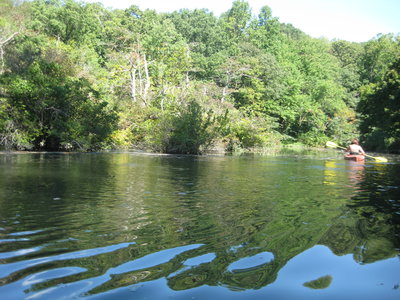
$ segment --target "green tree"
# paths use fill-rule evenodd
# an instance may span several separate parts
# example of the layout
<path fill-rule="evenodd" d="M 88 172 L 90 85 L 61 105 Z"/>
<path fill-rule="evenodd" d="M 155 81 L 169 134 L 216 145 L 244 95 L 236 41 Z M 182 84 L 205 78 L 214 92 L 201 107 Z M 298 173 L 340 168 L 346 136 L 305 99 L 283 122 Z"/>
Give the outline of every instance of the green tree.
<path fill-rule="evenodd" d="M 105 24 L 108 17 L 107 11 L 99 4 L 89 4 L 72 0 L 34 0 L 32 3 L 32 21 L 28 26 L 33 30 L 54 38 L 67 44 L 75 44 L 79 46 L 86 46 L 95 49 L 98 54 L 102 57 L 104 56 L 105 48 L 104 42 L 101 42 L 103 38 Z"/>
<path fill-rule="evenodd" d="M 183 143 L 185 139 L 191 140 L 192 133 L 184 131 L 183 126 L 204 128 L 207 139 L 223 138 L 234 148 L 260 146 L 285 138 L 311 145 L 320 145 L 330 138 L 343 142 L 358 133 L 359 116 L 362 121 L 361 128 L 365 138 L 380 136 L 386 147 L 396 145 L 396 114 L 390 115 L 386 111 L 396 109 L 388 103 L 382 103 L 384 108 L 375 110 L 378 106 L 374 95 L 391 97 L 396 84 L 389 85 L 389 72 L 397 69 L 393 64 L 400 53 L 399 38 L 393 35 L 380 35 L 364 44 L 311 38 L 292 25 L 280 23 L 268 6 L 264 6 L 257 17 L 253 16 L 248 2 L 241 0 L 234 1 L 231 8 L 218 18 L 206 9 L 192 11 L 185 9 L 171 13 L 158 13 L 153 10 L 141 10 L 135 5 L 123 10 L 106 9 L 101 5 L 72 0 L 37 0 L 20 3 L 8 0 L 0 0 L 0 108 L 0 144 L 22 148 L 61 148 L 68 144 L 78 148 L 89 149 L 99 148 L 104 141 L 115 138 L 117 144 L 150 140 L 159 141 L 163 151 L 199 152 L 208 142 L 200 142 L 201 136 L 191 145 Z M 231 127 L 214 135 L 211 131 L 219 132 L 218 125 L 203 126 L 209 116 L 211 120 L 218 117 L 228 107 L 230 112 Z M 176 131 L 162 131 L 161 136 L 168 137 L 166 142 L 153 132 L 163 119 L 167 128 L 181 128 L 181 135 Z M 90 125 L 89 119 L 98 120 L 104 127 Z M 384 119 L 394 123 L 381 125 L 377 122 Z M 116 113 L 119 117 L 119 127 L 115 130 Z M 197 99 L 198 108 L 191 99 Z"/>
<path fill-rule="evenodd" d="M 225 58 L 223 51 L 227 48 L 225 34 L 222 27 L 215 16 L 207 10 L 199 9 L 192 11 L 185 9 L 183 10 L 166 15 L 167 18 L 171 20 L 175 27 L 177 32 L 182 36 L 188 45 L 192 62 L 192 67 L 190 71 L 191 76 L 199 80 L 211 79 L 215 75 L 215 71 Z"/>
<path fill-rule="evenodd" d="M 51 150 L 70 149 L 92 150 L 102 148 L 102 144 L 114 128 L 116 120 L 115 114 L 107 110 L 107 103 L 100 100 L 100 94 L 90 86 L 89 81 L 83 78 L 78 78 L 74 64 L 66 48 L 61 44 L 51 42 L 38 44 L 39 49 L 27 56 L 31 61 L 26 62 L 24 53 L 32 51 L 32 41 L 29 37 L 25 37 L 20 40 L 17 48 L 13 52 L 14 58 L 9 61 L 21 61 L 17 66 L 24 66 L 5 74 L 3 79 L 6 87 L 5 92 L 5 98 L 8 104 L 7 117 L 13 124 L 17 131 L 24 132 L 31 144 L 30 148 Z M 4 126 L 10 126 L 8 121 Z M 16 144 L 17 148 L 23 146 Z"/>
<path fill-rule="evenodd" d="M 360 70 L 360 63 L 361 57 L 363 53 L 363 45 L 352 42 L 348 42 L 343 40 L 333 41 L 332 44 L 331 53 L 338 59 L 341 67 L 339 83 L 346 89 L 346 94 L 345 101 L 347 105 L 353 109 L 355 109 L 359 100 L 359 89 L 361 85 Z"/>
<path fill-rule="evenodd" d="M 361 121 L 361 131 L 366 142 L 366 146 L 378 150 L 388 150 L 400 153 L 400 56 L 397 56 L 395 62 L 390 65 L 382 80 L 376 84 L 371 84 L 362 88 L 362 99 L 359 105 L 359 109 L 362 114 Z"/>
<path fill-rule="evenodd" d="M 148 145 L 155 150 L 161 152 L 181 154 L 200 154 L 209 149 L 213 144 L 227 125 L 229 120 L 227 111 L 223 114 L 217 115 L 210 109 L 205 108 L 196 100 L 192 99 L 176 107 L 170 109 L 159 118 L 151 121 L 149 136 L 147 140 Z"/>
<path fill-rule="evenodd" d="M 230 47 L 233 47 L 236 43 L 240 41 L 244 38 L 247 39 L 247 30 L 250 24 L 252 15 L 251 9 L 247 1 L 239 0 L 235 0 L 232 4 L 232 8 L 226 12 L 222 14 L 220 19 L 223 27 L 226 33 L 228 38 L 227 42 L 230 43 Z"/>
<path fill-rule="evenodd" d="M 400 49 L 399 45 L 400 41 L 400 37 L 393 36 L 391 33 L 386 35 L 378 35 L 376 38 L 369 41 L 364 45 L 364 52 L 361 58 L 360 63 L 361 64 L 360 73 L 363 84 L 376 83 L 382 80 L 391 63 L 393 63 L 396 57 L 399 55 Z"/>
<path fill-rule="evenodd" d="M 139 102 L 146 106 L 153 104 L 163 106 L 169 92 L 173 87 L 181 85 L 187 80 L 191 64 L 188 46 L 181 36 L 177 33 L 173 24 L 169 19 L 163 19 L 153 11 L 149 10 L 142 12 L 135 7 L 130 7 L 123 16 L 118 15 L 118 22 L 121 22 L 119 26 L 126 29 L 120 31 L 120 38 L 126 41 L 118 47 L 118 51 L 109 51 L 107 65 L 110 76 L 110 83 L 119 85 L 117 89 L 112 88 L 113 93 L 117 92 L 116 97 L 128 98 L 135 102 Z M 111 24 L 113 29 L 115 24 Z"/>
<path fill-rule="evenodd" d="M 26 3 L 19 4 L 14 1 L 10 0 L 0 0 L 0 76 L 5 70 L 5 49 L 8 44 L 12 43 L 19 34 L 23 34 L 26 30 L 25 25 L 29 18 L 29 7 Z"/>
<path fill-rule="evenodd" d="M 276 49 L 278 45 L 280 30 L 279 22 L 277 18 L 272 16 L 272 10 L 267 5 L 261 8 L 258 18 L 252 20 L 250 24 L 249 30 L 248 30 L 251 42 L 255 44 L 258 48 L 266 50 L 271 53 L 275 53 Z"/>
<path fill-rule="evenodd" d="M 251 44 L 247 43 L 242 43 L 238 45 L 240 48 L 240 55 L 232 57 L 223 64 L 220 69 L 220 75 L 218 79 L 219 83 L 229 89 L 232 96 L 234 103 L 237 108 L 242 108 L 248 111 L 264 114 L 272 114 L 276 107 L 271 107 L 284 95 L 286 87 L 282 83 L 283 72 L 276 60 L 272 55 L 263 52 Z"/>

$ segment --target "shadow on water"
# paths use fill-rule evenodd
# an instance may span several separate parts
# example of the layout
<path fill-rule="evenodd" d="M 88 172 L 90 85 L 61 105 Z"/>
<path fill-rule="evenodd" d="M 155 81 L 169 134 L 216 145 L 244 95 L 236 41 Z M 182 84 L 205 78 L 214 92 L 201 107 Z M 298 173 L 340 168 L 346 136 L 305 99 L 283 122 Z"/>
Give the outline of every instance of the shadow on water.
<path fill-rule="evenodd" d="M 54 299 L 79 296 L 128 298 L 125 288 L 136 295 L 150 298 L 188 295 L 178 293 L 185 291 L 199 298 L 206 298 L 220 293 L 228 298 L 241 297 L 289 296 L 294 293 L 313 298 L 317 290 L 326 297 L 343 296 L 343 290 L 363 293 L 357 284 L 352 288 L 344 279 L 348 274 L 360 277 L 360 284 L 376 278 L 363 276 L 375 276 L 392 287 L 383 292 L 378 290 L 365 291 L 366 295 L 383 295 L 394 298 L 399 294 L 392 294 L 399 282 L 391 270 L 398 268 L 398 262 L 390 262 L 399 255 L 400 181 L 398 164 L 351 163 L 336 159 L 312 158 L 308 156 L 250 156 L 234 157 L 212 156 L 163 156 L 123 153 L 93 154 L 41 154 L 0 156 L 1 169 L 0 194 L 0 292 L 9 299 L 32 298 Z M 377 268 L 382 261 L 391 265 L 379 273 L 367 270 L 361 272 L 357 266 L 364 265 Z"/>

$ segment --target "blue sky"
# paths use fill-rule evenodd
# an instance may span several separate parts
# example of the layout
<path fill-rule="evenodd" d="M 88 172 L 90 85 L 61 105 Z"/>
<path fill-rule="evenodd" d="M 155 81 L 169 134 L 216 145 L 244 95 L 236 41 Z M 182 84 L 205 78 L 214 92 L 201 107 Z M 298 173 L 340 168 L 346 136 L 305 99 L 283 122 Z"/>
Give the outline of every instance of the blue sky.
<path fill-rule="evenodd" d="M 247 0 L 251 7 L 254 15 L 256 15 L 261 7 L 265 5 L 269 6 L 272 10 L 273 16 L 277 17 L 282 22 L 292 24 L 306 33 L 316 38 L 323 37 L 330 39 L 343 39 L 358 42 L 364 42 L 374 37 L 380 33 L 400 33 L 400 0 Z M 159 12 L 169 12 L 185 8 L 191 9 L 200 8 L 207 8 L 217 16 L 231 8 L 233 0 L 117 0 L 86 0 L 86 2 L 101 2 L 105 7 L 122 8 L 126 8 L 132 5 L 137 5 L 141 9 L 154 9 Z"/>

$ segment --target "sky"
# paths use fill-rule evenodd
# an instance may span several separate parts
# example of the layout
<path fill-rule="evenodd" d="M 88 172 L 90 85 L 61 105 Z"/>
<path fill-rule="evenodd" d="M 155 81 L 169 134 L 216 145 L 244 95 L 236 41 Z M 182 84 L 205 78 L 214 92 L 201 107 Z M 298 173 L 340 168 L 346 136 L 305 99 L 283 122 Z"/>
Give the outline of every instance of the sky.
<path fill-rule="evenodd" d="M 278 18 L 281 23 L 289 23 L 311 36 L 316 38 L 341 39 L 357 42 L 364 42 L 374 38 L 377 34 L 384 33 L 400 33 L 400 0 L 247 0 L 251 8 L 254 15 L 258 14 L 260 8 L 266 5 L 272 9 L 272 15 Z M 132 5 L 136 5 L 142 10 L 149 9 L 153 9 L 159 12 L 170 12 L 184 8 L 192 10 L 198 8 L 206 8 L 217 16 L 231 8 L 233 0 L 113 0 L 84 0 L 87 2 L 101 2 L 105 7 L 118 8 L 126 8 Z"/>

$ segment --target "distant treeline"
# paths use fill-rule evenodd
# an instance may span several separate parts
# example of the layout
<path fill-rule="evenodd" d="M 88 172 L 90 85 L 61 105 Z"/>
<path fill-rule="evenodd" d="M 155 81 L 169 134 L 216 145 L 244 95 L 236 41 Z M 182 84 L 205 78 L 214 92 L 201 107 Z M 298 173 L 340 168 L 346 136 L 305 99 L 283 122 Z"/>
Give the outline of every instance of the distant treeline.
<path fill-rule="evenodd" d="M 218 17 L 208 10 L 182 10 L 171 13 L 159 13 L 153 10 L 142 11 L 136 5 L 124 10 L 104 8 L 100 3 L 88 4 L 71 0 L 44 0 L 24 1 L 0 0 L 0 147 L 4 149 L 82 151 L 105 149 L 138 148 L 167 153 L 200 153 L 215 145 L 229 151 L 267 147 L 290 143 L 299 143 L 312 146 L 322 145 L 328 140 L 346 144 L 352 137 L 359 136 L 364 146 L 369 150 L 400 152 L 400 37 L 393 34 L 380 35 L 364 44 L 339 40 L 332 41 L 312 38 L 290 24 L 281 23 L 268 6 L 262 8 L 258 16 L 254 16 L 247 1 L 236 0 L 232 4 L 232 8 Z"/>

